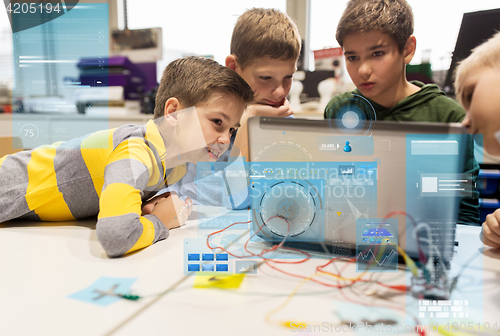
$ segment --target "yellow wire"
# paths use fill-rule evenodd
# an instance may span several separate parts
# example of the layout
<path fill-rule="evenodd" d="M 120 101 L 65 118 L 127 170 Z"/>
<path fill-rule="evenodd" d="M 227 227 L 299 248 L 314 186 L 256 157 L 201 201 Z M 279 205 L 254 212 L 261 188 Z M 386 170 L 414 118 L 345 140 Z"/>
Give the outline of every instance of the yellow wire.
<path fill-rule="evenodd" d="M 415 277 L 418 277 L 418 270 L 416 265 L 412 259 L 404 252 L 399 245 L 397 245 L 398 251 L 403 257 L 407 266 Z"/>
<path fill-rule="evenodd" d="M 270 320 L 271 316 L 275 314 L 284 308 L 291 300 L 297 293 L 301 286 L 305 283 L 310 280 L 314 277 L 318 275 L 318 272 L 316 272 L 310 276 L 305 278 L 299 282 L 292 292 L 282 304 L 277 307 L 266 314 L 265 319 L 266 322 L 275 324 L 281 326 L 286 326 L 288 327 L 289 322 L 285 322 L 279 323 L 278 321 L 274 322 Z M 341 279 L 346 279 L 340 276 L 335 276 Z M 366 273 L 366 271 L 361 274 L 359 278 L 364 274 Z"/>
<path fill-rule="evenodd" d="M 290 327 L 291 322 L 287 321 L 281 322 L 275 321 L 271 321 L 271 317 L 278 312 L 288 305 L 292 298 L 295 296 L 302 285 L 319 274 L 316 272 L 310 276 L 305 278 L 299 282 L 292 292 L 282 304 L 267 313 L 265 317 L 266 322 L 281 326 Z M 416 265 L 414 263 L 398 245 L 398 250 L 403 256 L 407 264 L 413 272 L 413 269 L 416 269 Z M 365 270 L 361 275 L 356 278 L 352 279 L 346 278 L 336 275 L 332 273 L 328 273 L 323 271 L 319 271 L 320 273 L 324 273 L 335 277 L 344 280 L 355 281 L 361 278 L 367 271 Z M 303 326 L 306 324 L 302 323 L 297 323 L 296 321 L 296 326 L 302 325 Z"/>
<path fill-rule="evenodd" d="M 283 324 L 281 323 L 270 321 L 271 316 L 273 315 L 284 308 L 291 300 L 296 294 L 302 285 L 318 274 L 316 273 L 315 273 L 310 276 L 306 278 L 305 278 L 296 286 L 292 292 L 282 304 L 277 307 L 266 314 L 265 319 L 266 322 L 276 324 L 282 326 Z"/>

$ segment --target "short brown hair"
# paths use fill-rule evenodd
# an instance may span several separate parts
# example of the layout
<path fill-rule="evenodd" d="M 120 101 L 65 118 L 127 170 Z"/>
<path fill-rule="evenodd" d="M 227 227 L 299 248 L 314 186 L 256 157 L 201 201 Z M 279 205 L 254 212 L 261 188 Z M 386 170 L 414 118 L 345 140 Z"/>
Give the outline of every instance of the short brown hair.
<path fill-rule="evenodd" d="M 379 31 L 392 37 L 396 42 L 400 51 L 403 51 L 409 37 L 413 34 L 414 26 L 413 13 L 409 4 L 404 0 L 350 0 L 338 24 L 336 34 L 336 39 L 342 48 L 345 36 L 350 33 L 363 32 Z"/>
<path fill-rule="evenodd" d="M 194 106 L 209 99 L 215 93 L 227 93 L 239 98 L 246 104 L 252 103 L 254 97 L 254 93 L 246 81 L 242 78 L 234 71 L 210 59 L 201 57 L 189 56 L 175 60 L 168 64 L 163 73 L 156 97 L 156 103 L 154 114 L 155 119 L 164 115 L 165 104 L 168 99 L 173 97 L 177 98 L 184 107 L 189 107 Z"/>
<path fill-rule="evenodd" d="M 252 8 L 244 13 L 239 17 L 233 30 L 230 48 L 230 53 L 235 56 L 239 65 L 243 68 L 256 59 L 262 57 L 269 57 L 273 59 L 297 61 L 300 54 L 301 46 L 301 39 L 295 22 L 286 14 L 276 9 Z"/>
<path fill-rule="evenodd" d="M 497 32 L 495 35 L 485 42 L 475 48 L 469 56 L 465 60 L 461 61 L 456 69 L 455 91 L 457 100 L 463 105 L 464 99 L 464 85 L 467 77 L 472 73 L 482 68 L 488 68 L 494 70 L 500 70 L 500 32 Z"/>

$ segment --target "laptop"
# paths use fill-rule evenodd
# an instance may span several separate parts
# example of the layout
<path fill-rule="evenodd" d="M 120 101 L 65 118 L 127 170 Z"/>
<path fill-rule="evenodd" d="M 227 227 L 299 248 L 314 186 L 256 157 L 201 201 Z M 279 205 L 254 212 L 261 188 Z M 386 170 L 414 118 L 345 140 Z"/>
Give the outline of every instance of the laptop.
<path fill-rule="evenodd" d="M 452 256 L 460 199 L 472 195 L 472 177 L 463 173 L 464 153 L 467 134 L 460 124 L 368 121 L 359 127 L 337 127 L 338 120 L 315 120 L 254 117 L 248 121 L 250 187 L 252 230 L 261 239 L 276 244 L 284 240 L 286 245 L 308 251 L 328 255 L 355 257 L 359 260 L 377 261 L 378 266 L 397 255 L 398 245 L 410 258 L 419 259 L 423 256 L 448 263 Z M 395 263 L 385 262 L 390 269 Z"/>

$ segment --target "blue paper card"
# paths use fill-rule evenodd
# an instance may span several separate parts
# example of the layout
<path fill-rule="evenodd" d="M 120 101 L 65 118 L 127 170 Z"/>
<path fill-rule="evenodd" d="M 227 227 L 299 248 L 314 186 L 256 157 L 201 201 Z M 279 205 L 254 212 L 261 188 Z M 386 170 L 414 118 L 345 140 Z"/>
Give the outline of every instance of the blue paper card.
<path fill-rule="evenodd" d="M 124 294 L 129 293 L 131 287 L 138 278 L 119 278 L 105 277 L 103 276 L 96 280 L 92 285 L 87 288 L 68 296 L 70 298 L 95 304 L 102 306 L 106 306 L 115 302 L 122 298 L 112 294 Z"/>

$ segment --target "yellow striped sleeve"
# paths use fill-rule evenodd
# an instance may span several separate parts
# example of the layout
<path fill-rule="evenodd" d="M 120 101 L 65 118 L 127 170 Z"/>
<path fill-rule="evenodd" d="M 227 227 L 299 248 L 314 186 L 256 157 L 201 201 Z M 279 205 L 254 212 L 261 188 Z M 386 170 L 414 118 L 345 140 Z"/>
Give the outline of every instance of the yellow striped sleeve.
<path fill-rule="evenodd" d="M 81 147 L 81 155 L 90 174 L 96 193 L 100 198 L 104 182 L 104 173 L 105 165 L 103 164 L 109 156 L 113 148 L 113 133 L 114 129 L 97 132 L 82 140 Z"/>
<path fill-rule="evenodd" d="M 155 230 L 154 226 L 152 222 L 146 218 L 141 216 L 140 221 L 143 227 L 143 230 L 141 235 L 135 244 L 125 253 L 129 253 L 146 247 L 152 245 L 155 237 Z"/>
<path fill-rule="evenodd" d="M 142 208 L 141 189 L 149 185 L 156 185 L 161 177 L 159 168 L 152 150 L 148 147 L 143 138 L 129 138 L 118 145 L 110 155 L 106 164 L 104 187 L 100 199 L 100 211 L 98 216 L 102 229 L 102 240 L 108 240 L 115 235 L 120 236 L 119 240 L 114 239 L 115 246 L 110 246 L 107 251 L 108 255 L 118 255 L 138 250 L 153 244 L 156 236 L 155 225 L 147 218 L 141 216 Z M 143 172 L 145 179 L 140 179 Z M 142 165 L 144 170 L 139 169 Z"/>
<path fill-rule="evenodd" d="M 182 165 L 174 167 L 170 173 L 167 177 L 167 185 L 171 185 L 177 182 L 186 174 L 187 170 L 187 168 L 185 164 L 182 164 Z"/>
<path fill-rule="evenodd" d="M 153 120 L 150 120 L 146 125 L 146 133 L 145 138 L 153 144 L 153 145 L 156 149 L 161 159 L 164 159 L 166 150 L 163 138 L 158 130 L 157 126 Z"/>
<path fill-rule="evenodd" d="M 58 190 L 57 183 L 56 173 L 54 169 L 54 158 L 56 154 L 56 148 L 47 146 L 32 151 L 31 155 L 31 159 L 27 166 L 28 176 L 28 185 L 26 193 L 26 200 L 30 210 L 35 210 L 36 214 L 43 220 L 58 221 L 71 220 L 75 219 L 69 209 L 63 198 L 63 194 Z M 51 166 L 53 169 L 46 169 Z"/>
<path fill-rule="evenodd" d="M 108 185 L 101 195 L 100 204 L 99 219 L 103 218 L 119 216 L 130 213 L 135 213 L 139 215 L 141 214 L 141 208 L 142 202 L 140 194 L 140 191 L 127 184 L 121 183 L 114 183 L 109 185 Z"/>
<path fill-rule="evenodd" d="M 0 159 L 0 168 L 2 164 L 5 159 L 6 159 L 7 155 L 1 158 Z"/>
<path fill-rule="evenodd" d="M 113 155 L 110 159 L 107 164 L 121 160 L 128 159 L 137 160 L 143 164 L 148 168 L 149 181 L 147 186 L 153 186 L 157 184 L 162 172 L 159 171 L 154 155 L 152 151 L 144 142 L 143 138 L 131 138 L 121 143 L 115 150 Z"/>

